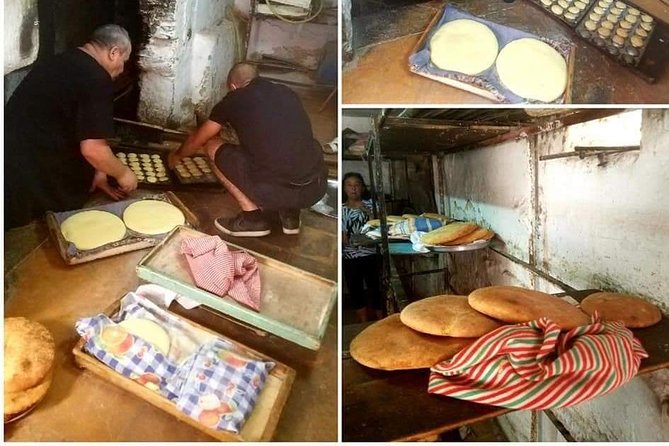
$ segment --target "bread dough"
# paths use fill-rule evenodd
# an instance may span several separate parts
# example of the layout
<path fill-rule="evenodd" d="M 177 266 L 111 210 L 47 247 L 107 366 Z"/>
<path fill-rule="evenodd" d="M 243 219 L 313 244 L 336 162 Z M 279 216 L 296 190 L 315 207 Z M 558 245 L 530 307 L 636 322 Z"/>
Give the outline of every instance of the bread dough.
<path fill-rule="evenodd" d="M 122 321 L 118 324 L 131 334 L 142 339 L 150 344 L 164 355 L 168 354 L 170 346 L 170 338 L 167 332 L 157 323 L 151 320 L 138 318 L 139 319 L 127 319 Z"/>
<path fill-rule="evenodd" d="M 431 62 L 441 69 L 463 73 L 469 75 L 479 74 L 492 66 L 499 50 L 497 39 L 491 29 L 485 25 L 474 20 L 460 19 L 446 23 L 434 34 L 430 42 L 430 54 Z"/>
<path fill-rule="evenodd" d="M 524 98 L 546 102 L 551 102 L 559 98 L 565 91 L 567 80 L 567 66 L 565 60 L 557 51 L 547 44 L 539 40 L 528 38 L 522 38 L 508 43 L 500 52 L 496 64 L 497 72 L 502 83 L 515 94 Z"/>
<path fill-rule="evenodd" d="M 115 215 L 109 212 L 97 210 L 88 210 L 79 212 L 67 218 L 60 226 L 62 234 L 66 240 L 72 243 L 79 250 L 88 250 L 97 248 L 106 244 L 118 241 L 124 238 L 126 232 L 126 228 L 121 219 Z"/>
<path fill-rule="evenodd" d="M 153 235 L 162 234 L 168 232 L 177 226 L 185 223 L 185 218 L 182 212 L 175 206 L 169 203 L 158 200 L 141 200 L 129 205 L 125 210 L 123 214 L 123 220 L 129 229 L 142 234 Z M 154 176 L 154 183 L 157 179 Z"/>

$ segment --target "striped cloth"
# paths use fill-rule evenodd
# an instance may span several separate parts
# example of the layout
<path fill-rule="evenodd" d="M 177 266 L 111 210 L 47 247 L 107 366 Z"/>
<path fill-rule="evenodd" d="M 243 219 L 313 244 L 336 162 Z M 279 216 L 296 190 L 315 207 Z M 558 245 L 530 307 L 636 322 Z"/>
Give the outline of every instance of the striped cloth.
<path fill-rule="evenodd" d="M 243 251 L 229 251 L 226 244 L 217 236 L 208 236 L 182 240 L 181 251 L 185 255 L 195 282 L 197 286 L 221 297 L 228 295 L 236 301 L 259 312 L 260 306 L 261 285 L 256 258 Z"/>
<path fill-rule="evenodd" d="M 422 217 L 417 217 L 415 218 L 410 218 L 396 223 L 389 228 L 389 235 L 409 235 L 417 231 L 425 232 L 429 232 L 444 225 L 441 220 Z"/>
<path fill-rule="evenodd" d="M 611 391 L 632 379 L 638 371 L 640 360 L 649 356 L 641 344 L 621 322 L 602 323 L 596 314 L 591 324 L 578 327 L 562 333 L 556 324 L 544 318 L 524 324 L 501 327 L 483 336 L 449 360 L 437 364 L 431 369 L 428 392 L 475 402 L 515 409 L 545 409 L 571 406 Z"/>

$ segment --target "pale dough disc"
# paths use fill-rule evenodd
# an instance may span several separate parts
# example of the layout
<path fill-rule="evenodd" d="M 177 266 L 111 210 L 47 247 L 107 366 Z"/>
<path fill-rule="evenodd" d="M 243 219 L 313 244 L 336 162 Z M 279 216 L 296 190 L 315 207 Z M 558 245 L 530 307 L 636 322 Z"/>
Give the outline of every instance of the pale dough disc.
<path fill-rule="evenodd" d="M 65 239 L 73 244 L 79 250 L 85 250 L 94 249 L 109 243 L 118 241 L 124 238 L 126 232 L 126 228 L 122 220 L 118 217 L 110 212 L 94 210 L 79 212 L 67 218 L 61 225 L 61 231 Z"/>
<path fill-rule="evenodd" d="M 496 64 L 496 68 L 501 81 L 510 90 L 517 95 L 526 99 L 536 100 L 544 102 L 551 102 L 559 98 L 565 90 L 567 81 L 567 66 L 563 57 L 549 45 L 539 40 L 528 38 L 523 38 L 511 42 L 500 51 Z"/>
<path fill-rule="evenodd" d="M 430 57 L 432 62 L 441 69 L 463 73 L 469 75 L 474 75 L 482 72 L 492 66 L 499 50 L 497 38 L 490 28 L 483 24 L 473 20 L 461 19 L 446 23 L 434 34 L 430 42 Z"/>
<path fill-rule="evenodd" d="M 170 346 L 170 338 L 167 332 L 157 323 L 148 319 L 125 319 L 118 324 L 131 334 L 142 339 L 150 344 L 164 355 L 168 354 Z"/>
<path fill-rule="evenodd" d="M 177 226 L 185 223 L 185 218 L 182 212 L 178 208 L 171 204 L 158 200 L 142 200 L 131 204 L 125 210 L 123 214 L 123 220 L 129 229 L 143 234 L 154 235 L 160 234 L 168 232 Z M 156 182 L 158 180 L 153 177 Z"/>

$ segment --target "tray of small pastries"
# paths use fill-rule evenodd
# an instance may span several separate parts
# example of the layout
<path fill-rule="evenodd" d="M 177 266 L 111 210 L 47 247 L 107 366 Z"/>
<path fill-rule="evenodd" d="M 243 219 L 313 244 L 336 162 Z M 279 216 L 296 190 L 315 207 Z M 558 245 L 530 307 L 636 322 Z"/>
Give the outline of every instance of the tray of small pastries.
<path fill-rule="evenodd" d="M 139 188 L 173 189 L 188 186 L 199 188 L 221 188 L 220 184 L 215 175 L 210 161 L 207 157 L 200 155 L 183 158 L 172 171 L 168 166 L 167 159 L 168 152 L 156 150 L 155 151 L 130 147 L 120 146 L 113 148 L 114 154 L 122 163 L 130 168 L 137 177 Z"/>
<path fill-rule="evenodd" d="M 650 14 L 629 2 L 617 0 L 527 0 L 532 4 L 539 7 L 553 17 L 558 19 L 567 26 L 579 37 L 650 82 L 654 81 L 661 73 L 668 57 L 667 38 L 669 34 L 665 26 Z"/>
<path fill-rule="evenodd" d="M 127 252 L 155 246 L 175 227 L 182 225 L 193 227 L 200 226 L 197 218 L 171 191 L 164 192 L 77 210 L 60 212 L 48 212 L 46 216 L 47 226 L 63 260 L 69 265 L 82 263 Z"/>

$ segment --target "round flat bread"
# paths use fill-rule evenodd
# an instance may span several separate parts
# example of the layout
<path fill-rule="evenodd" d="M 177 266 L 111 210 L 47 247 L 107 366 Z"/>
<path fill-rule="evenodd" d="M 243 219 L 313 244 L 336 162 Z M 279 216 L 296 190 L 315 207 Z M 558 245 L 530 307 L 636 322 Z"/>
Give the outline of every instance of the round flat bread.
<path fill-rule="evenodd" d="M 479 228 L 469 234 L 454 240 L 450 242 L 442 243 L 445 245 L 462 245 L 474 242 L 480 240 L 490 240 L 495 234 L 494 232 L 484 228 Z"/>
<path fill-rule="evenodd" d="M 146 319 L 127 319 L 122 321 L 118 324 L 131 334 L 142 339 L 150 344 L 164 355 L 167 356 L 170 346 L 170 338 L 167 332 L 156 322 Z"/>
<path fill-rule="evenodd" d="M 462 349 L 472 343 L 475 339 L 465 338 L 456 338 L 428 335 L 416 332 L 402 323 L 399 314 L 395 314 L 376 322 L 365 329 L 352 340 L 350 347 L 351 356 L 359 363 L 370 368 L 386 370 L 398 370 L 428 368 L 441 361 L 450 358 Z"/>
<path fill-rule="evenodd" d="M 52 369 L 55 355 L 55 344 L 53 338 L 48 329 L 41 324 L 21 317 L 4 318 L 4 392 L 19 392 L 34 387 L 42 382 Z"/>
<path fill-rule="evenodd" d="M 539 40 L 530 38 L 522 38 L 513 41 L 506 45 L 500 52 L 496 62 L 496 69 L 502 83 L 515 94 L 526 99 L 547 102 L 555 101 L 564 93 L 567 82 L 567 65 L 565 59 L 551 46 Z"/>
<path fill-rule="evenodd" d="M 557 297 L 545 293 L 513 286 L 492 286 L 478 289 L 469 294 L 468 301 L 472 308 L 495 319 L 511 323 L 523 323 L 545 317 L 551 320 L 565 330 L 590 323 L 590 318 L 577 307 Z"/>
<path fill-rule="evenodd" d="M 400 314 L 401 322 L 413 329 L 422 333 L 439 336 L 447 336 L 463 338 L 479 337 L 503 325 L 503 324 L 475 310 L 469 305 L 467 296 L 449 295 L 440 295 L 422 299 L 408 305 Z"/>
<path fill-rule="evenodd" d="M 43 398 L 46 394 L 52 382 L 52 376 L 50 373 L 43 382 L 31 388 L 17 392 L 4 392 L 4 422 L 7 423 L 16 419 L 23 414 L 33 409 Z"/>
<path fill-rule="evenodd" d="M 499 51 L 498 41 L 492 30 L 487 26 L 477 21 L 466 19 L 459 19 L 444 24 L 432 37 L 430 43 L 430 58 L 433 64 L 442 69 L 472 75 L 480 73 L 492 66 Z"/>
<path fill-rule="evenodd" d="M 158 200 L 141 200 L 129 205 L 125 210 L 123 214 L 123 220 L 129 229 L 142 234 L 153 235 L 162 234 L 170 231 L 175 227 L 185 223 L 185 218 L 183 213 L 175 206 L 169 203 Z"/>
<path fill-rule="evenodd" d="M 65 239 L 73 244 L 79 250 L 88 250 L 97 248 L 106 244 L 118 241 L 124 238 L 126 232 L 126 228 L 121 219 L 115 215 L 109 212 L 96 210 L 82 211 L 67 218 L 61 225 L 61 231 Z"/>
<path fill-rule="evenodd" d="M 581 307 L 584 312 L 591 315 L 597 310 L 604 321 L 622 321 L 627 328 L 642 328 L 651 326 L 659 322 L 662 318 L 662 314 L 659 308 L 653 304 L 639 297 L 631 295 L 625 294 L 605 292 L 599 292 L 587 296 L 581 303 Z"/>

